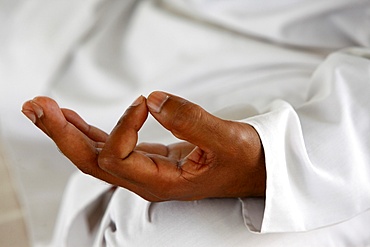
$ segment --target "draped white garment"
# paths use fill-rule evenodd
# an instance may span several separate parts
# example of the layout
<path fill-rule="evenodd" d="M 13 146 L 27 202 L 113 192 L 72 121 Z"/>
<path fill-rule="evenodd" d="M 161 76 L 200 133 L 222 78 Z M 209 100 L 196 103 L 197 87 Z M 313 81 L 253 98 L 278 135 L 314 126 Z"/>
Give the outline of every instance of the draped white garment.
<path fill-rule="evenodd" d="M 45 94 L 55 98 L 62 106 L 74 108 L 91 123 L 109 131 L 129 103 L 140 94 L 146 95 L 153 90 L 162 90 L 177 94 L 198 104 L 221 117 L 245 122 L 253 125 L 260 135 L 265 151 L 267 175 L 266 199 L 210 199 L 192 202 L 149 203 L 128 191 L 119 189 L 112 193 L 109 185 L 78 173 L 68 183 L 51 246 L 143 246 L 370 246 L 370 202 L 370 79 L 370 2 L 357 0 L 317 1 L 300 0 L 270 1 L 144 1 L 113 0 L 59 1 L 34 0 L 19 3 L 18 11 L 5 31 L 1 50 L 1 121 L 4 139 L 22 180 L 25 203 L 29 211 L 29 222 L 33 244 L 41 246 L 50 242 L 50 234 L 42 234 L 41 219 L 54 218 L 53 211 L 42 217 L 38 216 L 45 205 L 36 202 L 38 189 L 30 190 L 28 185 L 38 183 L 28 177 L 40 178 L 40 174 L 57 179 L 59 192 L 71 171 L 55 152 L 44 153 L 35 143 L 43 145 L 49 149 L 53 146 L 25 120 L 18 113 L 22 102 L 36 95 Z M 167 143 L 175 140 L 150 118 L 140 133 L 140 140 Z M 55 184 L 55 180 L 42 180 L 36 188 Z M 53 194 L 51 201 L 55 204 L 61 198 L 50 190 L 47 195 Z M 45 173 L 41 168 L 47 163 L 52 166 Z"/>

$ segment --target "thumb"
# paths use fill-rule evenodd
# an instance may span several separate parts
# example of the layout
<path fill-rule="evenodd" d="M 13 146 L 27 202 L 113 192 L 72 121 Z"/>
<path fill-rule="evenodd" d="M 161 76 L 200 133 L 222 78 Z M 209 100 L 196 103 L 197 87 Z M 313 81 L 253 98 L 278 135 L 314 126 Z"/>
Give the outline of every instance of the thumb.
<path fill-rule="evenodd" d="M 221 140 L 220 134 L 224 133 L 226 126 L 225 121 L 218 118 L 212 115 L 199 106 L 184 99 L 177 96 L 162 92 L 156 91 L 150 94 L 147 99 L 147 105 L 152 116 L 163 126 L 174 134 L 177 138 L 188 141 L 206 151 L 213 147 L 213 149 L 218 145 L 222 146 L 223 144 L 217 140 Z"/>

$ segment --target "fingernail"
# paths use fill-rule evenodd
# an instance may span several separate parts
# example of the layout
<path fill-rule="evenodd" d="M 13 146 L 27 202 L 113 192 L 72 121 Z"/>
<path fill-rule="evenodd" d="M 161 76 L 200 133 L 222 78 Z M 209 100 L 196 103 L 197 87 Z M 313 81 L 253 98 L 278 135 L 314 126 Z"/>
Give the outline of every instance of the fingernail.
<path fill-rule="evenodd" d="M 151 111 L 156 113 L 160 113 L 165 102 L 168 100 L 169 96 L 166 94 L 162 92 L 154 92 L 148 97 L 147 104 L 148 106 Z"/>
<path fill-rule="evenodd" d="M 31 106 L 34 111 L 36 114 L 36 115 L 38 118 L 42 117 L 44 113 L 43 114 L 43 109 L 38 105 L 34 102 L 32 100 L 31 104 L 32 102 Z"/>
<path fill-rule="evenodd" d="M 34 123 L 36 123 L 36 116 L 34 112 L 29 110 L 22 110 L 22 113 L 29 119 Z"/>
<path fill-rule="evenodd" d="M 143 101 L 143 97 L 144 98 L 141 94 L 131 105 L 132 106 L 136 106 L 140 105 Z"/>

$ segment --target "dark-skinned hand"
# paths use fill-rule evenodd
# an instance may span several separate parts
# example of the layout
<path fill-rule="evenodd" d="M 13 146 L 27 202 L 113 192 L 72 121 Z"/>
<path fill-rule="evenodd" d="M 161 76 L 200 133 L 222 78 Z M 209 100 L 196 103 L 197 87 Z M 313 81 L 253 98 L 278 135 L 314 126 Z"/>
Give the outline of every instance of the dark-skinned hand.
<path fill-rule="evenodd" d="M 166 93 L 157 91 L 150 94 L 147 99 L 141 96 L 128 108 L 115 127 L 109 135 L 103 131 L 86 123 L 77 113 L 68 109 L 61 109 L 55 101 L 47 97 L 38 97 L 24 103 L 22 111 L 31 121 L 54 141 L 62 153 L 67 157 L 83 172 L 105 181 L 113 185 L 123 187 L 130 190 L 149 201 L 184 200 L 194 200 L 208 198 L 264 196 L 266 184 L 266 175 L 263 148 L 258 134 L 252 126 L 243 123 L 224 120 L 211 115 L 199 106 L 179 97 Z M 137 145 L 138 137 L 138 132 L 147 118 L 149 112 L 162 126 L 172 132 L 174 136 L 185 141 L 166 146 L 161 144 L 143 143 Z"/>

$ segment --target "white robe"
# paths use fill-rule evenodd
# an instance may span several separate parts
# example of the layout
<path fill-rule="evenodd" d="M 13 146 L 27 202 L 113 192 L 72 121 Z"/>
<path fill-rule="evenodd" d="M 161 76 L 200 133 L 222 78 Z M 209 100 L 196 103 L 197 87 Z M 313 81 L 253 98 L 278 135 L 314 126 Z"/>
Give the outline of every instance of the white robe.
<path fill-rule="evenodd" d="M 8 70 L 4 77 L 15 84 L 4 86 L 6 94 L 16 93 L 20 95 L 10 107 L 2 107 L 2 123 L 9 132 L 4 135 L 15 157 L 22 155 L 17 137 L 20 133 L 31 140 L 36 140 L 26 122 L 14 124 L 19 117 L 12 114 L 21 101 L 42 93 L 56 98 L 61 105 L 74 108 L 92 123 L 109 131 L 127 105 L 140 94 L 146 94 L 153 90 L 162 90 L 177 94 L 199 104 L 209 111 L 222 117 L 248 123 L 254 126 L 260 136 L 265 150 L 267 177 L 266 199 L 210 199 L 192 202 L 150 203 L 122 188 L 110 193 L 109 185 L 77 173 L 68 184 L 51 246 L 113 245 L 120 246 L 369 246 L 370 242 L 369 226 L 370 218 L 370 140 L 369 135 L 370 111 L 370 54 L 369 1 L 308 1 L 303 0 L 267 1 L 264 5 L 251 1 L 144 1 L 140 2 L 92 0 L 84 2 L 69 1 L 57 2 L 38 0 L 23 4 L 3 53 L 9 57 L 1 65 Z M 150 118 L 141 132 L 140 140 L 169 143 L 175 140 Z M 41 239 L 34 233 L 33 240 L 37 246 L 48 241 L 48 235 Z M 40 161 L 40 154 L 31 154 L 33 163 Z M 28 88 L 19 93 L 18 87 Z"/>

